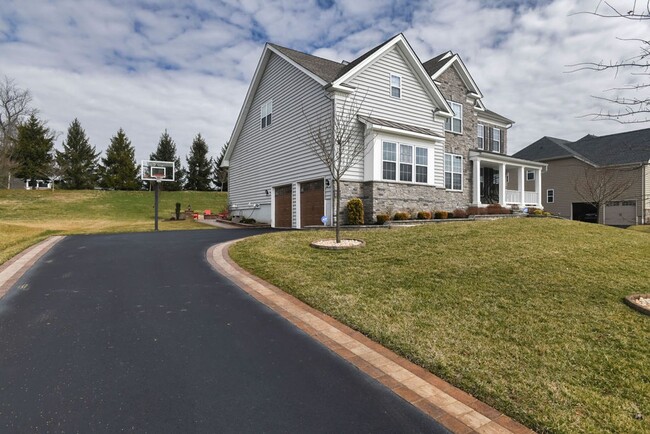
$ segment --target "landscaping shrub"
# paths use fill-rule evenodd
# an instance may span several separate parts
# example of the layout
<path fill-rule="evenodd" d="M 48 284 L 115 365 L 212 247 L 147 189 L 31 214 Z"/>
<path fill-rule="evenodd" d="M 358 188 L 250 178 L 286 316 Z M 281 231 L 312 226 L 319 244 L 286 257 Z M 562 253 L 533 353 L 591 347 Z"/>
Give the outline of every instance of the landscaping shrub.
<path fill-rule="evenodd" d="M 543 210 L 539 209 L 536 209 L 533 211 L 533 215 L 540 216 L 544 215 L 544 214 Z"/>
<path fill-rule="evenodd" d="M 410 215 L 409 213 L 405 212 L 396 212 L 393 218 L 393 220 L 397 220 L 395 221 L 402 220 L 409 220 L 411 216 Z"/>
<path fill-rule="evenodd" d="M 256 222 L 256 220 L 252 218 L 248 218 L 242 217 L 240 221 L 240 223 L 249 224 L 255 224 Z"/>
<path fill-rule="evenodd" d="M 481 215 L 483 208 L 482 208 L 475 206 L 471 206 L 466 209 L 466 215 Z"/>
<path fill-rule="evenodd" d="M 511 210 L 503 207 L 499 204 L 489 204 L 487 207 L 487 214 L 492 214 L 490 215 L 499 214 L 511 214 Z"/>
<path fill-rule="evenodd" d="M 358 198 L 354 198 L 349 200 L 346 207 L 347 209 L 347 220 L 348 224 L 353 225 L 362 225 L 364 222 L 364 210 L 362 201 Z"/>
<path fill-rule="evenodd" d="M 427 211 L 419 211 L 417 214 L 417 219 L 422 220 L 431 219 L 432 216 L 431 212 Z"/>
<path fill-rule="evenodd" d="M 376 218 L 377 222 L 377 224 L 382 225 L 386 222 L 390 220 L 390 216 L 387 214 L 377 214 Z"/>
<path fill-rule="evenodd" d="M 446 211 L 436 211 L 435 214 L 435 219 L 447 219 L 449 213 Z"/>
<path fill-rule="evenodd" d="M 467 218 L 467 214 L 465 210 L 458 208 L 453 211 L 453 218 Z"/>
<path fill-rule="evenodd" d="M 528 207 L 528 211 L 527 209 L 528 214 L 534 214 L 538 209 L 539 208 L 532 207 Z"/>

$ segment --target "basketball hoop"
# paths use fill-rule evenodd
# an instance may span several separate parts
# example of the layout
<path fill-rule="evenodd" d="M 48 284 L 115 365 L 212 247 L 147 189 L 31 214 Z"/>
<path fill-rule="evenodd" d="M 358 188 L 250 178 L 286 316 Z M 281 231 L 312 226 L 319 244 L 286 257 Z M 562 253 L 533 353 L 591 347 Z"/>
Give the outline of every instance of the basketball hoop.
<path fill-rule="evenodd" d="M 154 173 L 153 172 L 152 177 L 156 179 L 154 180 L 158 183 L 162 183 L 161 182 L 164 177 L 164 174 L 162 173 Z"/>

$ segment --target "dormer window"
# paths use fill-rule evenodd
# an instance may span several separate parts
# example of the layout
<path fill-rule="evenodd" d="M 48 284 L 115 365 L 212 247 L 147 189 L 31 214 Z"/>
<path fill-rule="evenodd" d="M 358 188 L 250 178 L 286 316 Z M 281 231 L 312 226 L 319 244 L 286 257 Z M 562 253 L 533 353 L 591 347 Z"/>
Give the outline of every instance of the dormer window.
<path fill-rule="evenodd" d="M 272 100 L 269 100 L 269 101 L 261 105 L 261 128 L 264 128 L 270 126 L 272 121 Z"/>
<path fill-rule="evenodd" d="M 462 124 L 463 114 L 462 105 L 458 103 L 452 101 L 448 101 L 449 104 L 454 113 L 453 118 L 448 118 L 445 122 L 445 130 L 460 134 L 462 131 Z"/>
<path fill-rule="evenodd" d="M 390 74 L 390 93 L 391 97 L 397 98 L 401 98 L 401 76 L 393 74 Z"/>

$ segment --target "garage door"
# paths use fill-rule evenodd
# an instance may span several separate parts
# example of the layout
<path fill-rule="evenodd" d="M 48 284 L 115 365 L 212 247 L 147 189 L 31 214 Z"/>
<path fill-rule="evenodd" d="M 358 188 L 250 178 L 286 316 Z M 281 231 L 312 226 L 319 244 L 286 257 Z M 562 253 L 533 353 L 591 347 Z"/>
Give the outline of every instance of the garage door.
<path fill-rule="evenodd" d="M 277 187 L 274 189 L 275 193 L 275 227 L 292 227 L 292 188 L 290 184 L 285 186 Z"/>
<path fill-rule="evenodd" d="M 616 201 L 608 202 L 605 207 L 605 224 L 617 226 L 627 226 L 636 224 L 636 200 L 629 200 L 627 201 Z"/>
<path fill-rule="evenodd" d="M 300 205 L 301 227 L 317 225 L 322 225 L 321 218 L 324 214 L 324 183 L 322 179 L 301 184 L 300 189 Z"/>
<path fill-rule="evenodd" d="M 572 205 L 572 219 L 575 220 L 596 223 L 598 220 L 598 213 L 596 207 L 590 203 L 581 203 L 573 202 Z"/>

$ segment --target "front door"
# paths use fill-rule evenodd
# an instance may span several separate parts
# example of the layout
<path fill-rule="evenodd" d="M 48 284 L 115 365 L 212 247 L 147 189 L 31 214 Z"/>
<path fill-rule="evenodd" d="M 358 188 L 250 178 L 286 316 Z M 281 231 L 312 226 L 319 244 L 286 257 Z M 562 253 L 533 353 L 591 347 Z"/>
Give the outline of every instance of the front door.
<path fill-rule="evenodd" d="M 487 167 L 482 167 L 480 170 L 481 184 L 480 189 L 481 203 L 488 204 L 499 203 L 499 170 Z"/>

